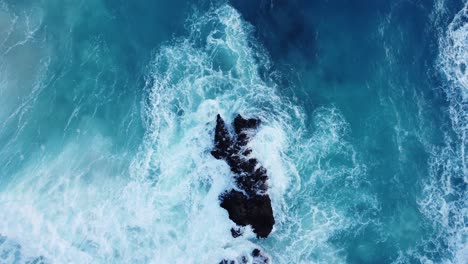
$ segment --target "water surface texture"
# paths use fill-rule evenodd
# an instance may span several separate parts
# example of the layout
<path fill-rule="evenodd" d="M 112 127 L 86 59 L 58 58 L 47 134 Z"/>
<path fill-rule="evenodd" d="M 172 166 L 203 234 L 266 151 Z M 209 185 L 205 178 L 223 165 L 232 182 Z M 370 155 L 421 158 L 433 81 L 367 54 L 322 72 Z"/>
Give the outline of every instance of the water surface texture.
<path fill-rule="evenodd" d="M 276 263 L 468 263 L 468 2 L 464 0 L 290 0 L 249 1 L 117 0 L 0 0 L 0 263 L 219 263 L 224 259 L 238 260 L 245 254 L 249 263 L 255 263 L 249 252 L 260 247 Z M 269 173 L 269 189 L 275 220 L 274 229 L 267 239 L 258 239 L 248 227 L 243 236 L 233 238 L 230 231 L 234 224 L 220 205 L 218 195 L 234 186 L 229 165 L 211 155 L 217 113 L 230 123 L 238 113 L 263 120 L 251 143 L 252 153 Z"/>

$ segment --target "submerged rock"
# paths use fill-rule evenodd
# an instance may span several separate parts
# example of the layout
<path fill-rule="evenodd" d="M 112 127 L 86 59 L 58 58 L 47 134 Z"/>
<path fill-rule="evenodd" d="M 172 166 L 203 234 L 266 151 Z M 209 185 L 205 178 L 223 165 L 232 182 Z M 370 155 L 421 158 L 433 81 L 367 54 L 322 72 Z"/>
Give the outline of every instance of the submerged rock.
<path fill-rule="evenodd" d="M 221 264 L 235 264 L 235 261 L 233 260 L 228 260 L 224 259 L 220 262 L 218 263 Z"/>
<path fill-rule="evenodd" d="M 233 126 L 235 135 L 231 136 L 224 121 L 218 113 L 217 118 L 214 140 L 214 147 L 211 153 L 215 158 L 225 160 L 234 174 L 236 184 L 239 190 L 233 190 L 227 191 L 220 195 L 221 206 L 228 211 L 230 219 L 238 225 L 242 226 L 251 225 L 253 230 L 259 238 L 266 238 L 270 233 L 275 222 L 271 205 L 271 200 L 267 193 L 268 186 L 267 183 L 268 177 L 266 169 L 261 166 L 257 159 L 247 157 L 251 154 L 251 150 L 246 146 L 260 124 L 260 120 L 256 119 L 246 119 L 239 115 L 234 119 Z M 230 231 L 234 237 L 241 235 L 239 232 Z"/>
<path fill-rule="evenodd" d="M 270 263 L 270 261 L 269 257 L 265 255 L 262 251 L 258 249 L 254 249 L 252 252 L 253 262 L 255 264 L 266 264 Z"/>
<path fill-rule="evenodd" d="M 255 248 L 251 253 L 251 259 L 253 264 L 269 264 L 270 262 L 270 258 L 258 248 Z M 223 259 L 223 260 L 218 263 L 221 264 L 244 264 L 249 263 L 249 257 L 245 255 L 241 255 L 243 256 L 238 257 L 236 261 L 234 260 Z"/>
<path fill-rule="evenodd" d="M 235 238 L 243 235 L 243 231 L 242 229 L 237 227 L 238 228 L 231 228 L 231 235 Z"/>

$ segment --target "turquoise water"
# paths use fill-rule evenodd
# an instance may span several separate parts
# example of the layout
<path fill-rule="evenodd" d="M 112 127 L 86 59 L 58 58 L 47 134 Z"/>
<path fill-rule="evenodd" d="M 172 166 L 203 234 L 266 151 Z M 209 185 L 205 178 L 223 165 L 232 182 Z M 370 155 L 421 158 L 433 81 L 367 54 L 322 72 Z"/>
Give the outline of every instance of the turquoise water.
<path fill-rule="evenodd" d="M 118 1 L 0 0 L 0 263 L 218 263 L 223 259 L 235 259 L 260 247 L 270 256 L 272 263 L 464 263 L 468 261 L 467 151 L 468 73 L 468 7 L 466 1 L 451 0 L 419 1 L 273 1 Z M 218 195 L 231 186 L 229 166 L 211 156 L 216 115 L 220 112 L 230 123 L 237 113 L 265 120 L 251 143 L 254 155 L 268 171 L 270 192 L 276 223 L 268 239 L 257 239 L 251 230 L 234 239 L 229 231 L 233 224 L 219 204 Z"/>

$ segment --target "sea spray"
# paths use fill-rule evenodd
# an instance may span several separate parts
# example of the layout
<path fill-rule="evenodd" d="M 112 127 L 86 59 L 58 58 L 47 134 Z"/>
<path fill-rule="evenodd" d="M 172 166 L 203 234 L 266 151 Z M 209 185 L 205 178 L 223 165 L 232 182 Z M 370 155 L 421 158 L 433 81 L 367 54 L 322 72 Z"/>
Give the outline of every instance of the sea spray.
<path fill-rule="evenodd" d="M 467 244 L 468 232 L 466 221 L 468 214 L 468 175 L 467 160 L 468 106 L 468 73 L 465 68 L 468 60 L 468 26 L 466 22 L 468 18 L 468 2 L 465 1 L 462 8 L 453 18 L 445 30 L 442 30 L 439 41 L 438 70 L 442 73 L 444 81 L 442 87 L 448 102 L 447 112 L 451 122 L 451 129 L 445 130 L 444 135 L 445 146 L 439 147 L 433 147 L 431 151 L 432 156 L 429 161 L 429 170 L 430 176 L 424 187 L 423 197 L 419 202 L 422 212 L 433 221 L 437 231 L 436 238 L 429 242 L 436 249 L 431 249 L 427 244 L 424 248 L 428 256 L 424 254 L 420 257 L 424 262 L 434 258 L 432 254 L 436 252 L 443 263 L 463 263 L 468 257 L 468 248 Z"/>
<path fill-rule="evenodd" d="M 330 208 L 331 204 L 315 205 L 311 194 L 301 194 L 300 173 L 307 173 L 307 170 L 298 171 L 295 164 L 306 163 L 316 155 L 328 155 L 327 153 L 318 154 L 314 144 L 320 144 L 332 151 L 334 142 L 342 145 L 342 123 L 336 123 L 335 118 L 341 118 L 337 110 L 317 111 L 317 118 L 327 119 L 328 123 L 319 126 L 327 131 L 318 131 L 316 137 L 310 140 L 303 137 L 306 132 L 301 109 L 279 95 L 277 84 L 262 73 L 267 72 L 270 63 L 267 56 L 252 36 L 252 27 L 244 22 L 237 11 L 227 5 L 222 5 L 204 14 L 191 17 L 189 27 L 190 35 L 161 48 L 154 59 L 153 66 L 147 82 L 149 91 L 145 109 L 147 129 L 146 139 L 139 157 L 134 164 L 132 175 L 139 180 L 152 182 L 155 193 L 167 191 L 171 200 L 165 202 L 168 211 L 160 216 L 162 222 L 170 221 L 176 228 L 174 232 L 187 234 L 182 247 L 194 253 L 210 249 L 210 255 L 195 255 L 202 260 L 234 259 L 241 255 L 247 255 L 257 246 L 263 247 L 267 253 L 273 255 L 273 262 L 285 263 L 289 261 L 313 260 L 315 255 L 303 255 L 298 247 L 309 242 L 298 243 L 294 240 L 312 239 L 311 246 L 324 243 L 336 228 L 346 228 L 343 212 Z M 234 226 L 219 206 L 218 194 L 234 186 L 227 165 L 208 155 L 211 148 L 215 124 L 215 117 L 218 113 L 231 120 L 239 113 L 257 117 L 265 121 L 252 142 L 253 152 L 269 171 L 272 203 L 280 232 L 276 238 L 275 230 L 267 240 L 254 240 L 255 235 L 247 232 L 243 237 L 232 238 L 229 229 Z M 296 223 L 297 208 L 289 208 L 285 199 L 297 199 L 302 196 L 304 210 L 315 210 L 319 217 L 310 219 L 316 224 Z M 333 247 L 324 245 L 315 248 L 320 256 L 333 257 Z M 193 255 L 178 252 L 177 259 L 188 261 Z M 333 131 L 330 142 L 324 138 L 329 132 L 329 128 Z M 198 226 L 194 229 L 187 228 L 188 223 Z M 299 232 L 291 233 L 295 227 L 300 227 Z M 200 219 L 211 219 L 210 225 Z M 308 236 L 307 231 L 316 234 Z M 286 235 L 291 237 L 283 242 Z M 198 238 L 201 231 L 203 239 Z M 296 260 L 290 256 L 296 254 Z M 268 242 L 277 241 L 276 245 Z"/>
<path fill-rule="evenodd" d="M 304 261 L 319 262 L 325 259 L 330 263 L 342 262 L 343 258 L 328 240 L 337 231 L 349 227 L 352 221 L 348 217 L 345 209 L 336 207 L 327 186 L 342 185 L 343 203 L 352 201 L 346 195 L 359 196 L 354 191 L 365 171 L 351 145 L 344 140 L 348 126 L 337 108 L 321 107 L 310 115 L 314 125 L 309 138 L 304 124 L 305 114 L 285 97 L 281 96 L 277 85 L 271 77 L 270 62 L 267 55 L 252 36 L 253 28 L 243 20 L 238 12 L 228 5 L 222 4 L 205 12 L 197 13 L 188 20 L 188 36 L 175 39 L 158 49 L 147 73 L 146 93 L 142 103 L 143 118 L 146 132 L 139 151 L 128 170 L 121 170 L 127 163 L 127 154 L 116 151 L 114 140 L 102 132 L 98 121 L 90 117 L 84 118 L 75 129 L 77 136 L 54 151 L 48 153 L 48 144 L 39 149 L 40 156 L 25 163 L 10 178 L 15 179 L 5 186 L 0 196 L 3 212 L 0 227 L 8 260 L 19 261 L 38 258 L 50 263 L 74 262 L 79 259 L 81 263 L 110 262 L 182 263 L 215 263 L 225 259 L 236 259 L 240 256 L 247 256 L 252 263 L 252 249 L 260 248 L 270 255 L 273 263 L 287 263 Z M 267 240 L 258 240 L 253 232 L 246 230 L 242 237 L 233 238 L 229 230 L 235 225 L 229 219 L 226 211 L 219 206 L 219 194 L 233 186 L 228 165 L 210 156 L 214 131 L 215 117 L 219 113 L 232 120 L 236 113 L 260 117 L 264 123 L 251 143 L 253 153 L 269 172 L 271 200 L 276 222 L 275 229 Z M 346 165 L 336 168 L 327 160 L 339 156 L 346 161 Z M 74 117 L 81 115 L 79 110 Z"/>

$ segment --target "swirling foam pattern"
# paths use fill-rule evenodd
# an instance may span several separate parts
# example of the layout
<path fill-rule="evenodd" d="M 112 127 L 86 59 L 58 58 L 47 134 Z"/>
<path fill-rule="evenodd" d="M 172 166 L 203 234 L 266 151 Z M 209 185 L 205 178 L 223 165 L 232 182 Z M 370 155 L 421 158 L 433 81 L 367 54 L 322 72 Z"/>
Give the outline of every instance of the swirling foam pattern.
<path fill-rule="evenodd" d="M 466 153 L 467 113 L 467 4 L 454 1 L 293 1 L 150 1 L 143 0 L 125 1 L 16 1 L 0 0 L 0 263 L 215 263 L 244 256 L 253 264 L 252 249 L 260 248 L 276 263 L 465 263 L 467 259 L 467 176 Z M 252 153 L 268 171 L 270 195 L 276 223 L 268 239 L 260 239 L 247 227 L 242 237 L 232 238 L 230 229 L 235 225 L 219 205 L 219 194 L 234 186 L 229 166 L 211 156 L 216 115 L 220 113 L 229 124 L 238 113 L 263 120 L 250 145 Z"/>

